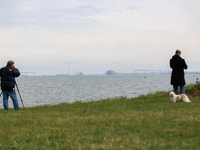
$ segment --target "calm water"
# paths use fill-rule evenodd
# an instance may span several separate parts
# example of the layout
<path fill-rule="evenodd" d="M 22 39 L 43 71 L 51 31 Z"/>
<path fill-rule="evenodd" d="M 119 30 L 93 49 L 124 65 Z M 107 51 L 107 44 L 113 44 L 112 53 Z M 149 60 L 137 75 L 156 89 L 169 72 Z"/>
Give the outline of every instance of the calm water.
<path fill-rule="evenodd" d="M 170 74 L 165 75 L 150 75 L 146 75 L 123 76 L 27 76 L 29 77 L 22 76 L 16 79 L 25 107 L 30 107 L 39 105 L 50 104 L 56 104 L 65 102 L 68 103 L 72 103 L 75 101 L 96 101 L 101 99 L 117 97 L 124 96 L 129 97 L 136 97 L 140 95 L 145 95 L 149 93 L 154 93 L 158 91 L 167 91 L 172 90 L 172 86 L 170 84 Z M 194 75 L 190 74 L 185 76 L 187 84 L 195 83 L 197 76 L 199 79 L 200 75 Z M 0 104 L 0 108 L 3 108 L 2 98 L 1 96 Z M 13 107 L 11 99 L 9 99 L 9 103 L 10 107 Z M 21 102 L 19 96 L 18 97 L 20 107 L 22 107 Z"/>

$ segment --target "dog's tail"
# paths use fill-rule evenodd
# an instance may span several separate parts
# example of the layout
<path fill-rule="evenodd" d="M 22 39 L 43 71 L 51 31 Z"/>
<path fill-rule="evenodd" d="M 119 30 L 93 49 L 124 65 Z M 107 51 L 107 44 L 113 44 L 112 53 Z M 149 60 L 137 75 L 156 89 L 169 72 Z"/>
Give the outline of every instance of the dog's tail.
<path fill-rule="evenodd" d="M 188 97 L 188 96 L 184 94 L 182 95 L 184 102 L 191 102 Z"/>

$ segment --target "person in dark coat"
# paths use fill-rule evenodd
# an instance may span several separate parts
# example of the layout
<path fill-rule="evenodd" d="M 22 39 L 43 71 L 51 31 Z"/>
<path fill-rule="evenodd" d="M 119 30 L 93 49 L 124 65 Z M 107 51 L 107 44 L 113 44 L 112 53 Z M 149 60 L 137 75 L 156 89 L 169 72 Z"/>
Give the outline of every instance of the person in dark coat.
<path fill-rule="evenodd" d="M 5 110 L 9 110 L 8 99 L 10 96 L 13 102 L 14 108 L 15 110 L 19 110 L 18 100 L 17 97 L 15 89 L 15 77 L 18 77 L 20 74 L 19 70 L 14 66 L 14 62 L 10 60 L 9 62 L 8 60 L 6 67 L 1 68 L 0 70 L 1 84 L 1 88 L 3 95 L 3 105 Z"/>
<path fill-rule="evenodd" d="M 172 68 L 171 81 L 171 85 L 173 85 L 173 87 L 175 94 L 178 94 L 178 87 L 180 87 L 180 94 L 185 94 L 185 83 L 186 85 L 184 74 L 184 69 L 187 69 L 187 65 L 184 59 L 180 57 L 181 53 L 181 51 L 180 50 L 176 50 L 175 54 L 172 58 L 171 60 L 170 58 L 170 67 Z"/>

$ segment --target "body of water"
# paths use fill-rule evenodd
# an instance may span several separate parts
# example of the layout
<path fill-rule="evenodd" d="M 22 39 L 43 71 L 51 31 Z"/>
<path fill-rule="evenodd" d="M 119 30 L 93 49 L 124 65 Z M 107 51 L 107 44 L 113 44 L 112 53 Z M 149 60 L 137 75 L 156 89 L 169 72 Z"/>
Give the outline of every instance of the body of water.
<path fill-rule="evenodd" d="M 107 98 L 111 98 L 116 97 L 125 96 L 129 98 L 134 97 L 141 95 L 145 95 L 149 93 L 154 93 L 158 91 L 166 91 L 173 90 L 170 84 L 170 74 L 163 75 L 143 75 L 121 76 L 27 76 L 23 76 L 16 78 L 16 82 L 17 82 L 22 99 L 24 103 L 25 107 L 31 107 L 39 105 L 50 104 L 68 103 L 72 103 L 76 101 L 81 101 L 85 102 L 90 101 L 95 101 Z M 187 84 L 196 83 L 196 79 L 200 77 L 200 75 L 187 74 L 185 77 Z M 13 107 L 12 100 L 9 98 L 9 104 L 12 109 Z M 0 108 L 3 108 L 2 99 L 1 96 Z M 20 108 L 22 105 L 19 96 L 18 97 Z"/>

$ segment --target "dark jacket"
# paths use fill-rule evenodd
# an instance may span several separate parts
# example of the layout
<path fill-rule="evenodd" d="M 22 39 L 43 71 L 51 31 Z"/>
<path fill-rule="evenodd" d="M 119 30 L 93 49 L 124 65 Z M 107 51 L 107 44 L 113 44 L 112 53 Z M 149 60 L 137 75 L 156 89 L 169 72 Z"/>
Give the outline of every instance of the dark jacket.
<path fill-rule="evenodd" d="M 185 83 L 184 73 L 184 69 L 187 69 L 187 65 L 184 59 L 182 59 L 179 55 L 175 55 L 171 58 L 173 59 L 170 59 L 170 67 L 172 68 L 171 81 L 171 85 L 179 86 L 183 86 L 187 83 Z"/>
<path fill-rule="evenodd" d="M 18 77 L 20 74 L 19 70 L 17 69 L 12 68 L 10 65 L 7 65 L 7 66 L 0 69 L 1 85 L 1 89 L 4 91 L 12 91 L 15 86 L 15 77 Z"/>

